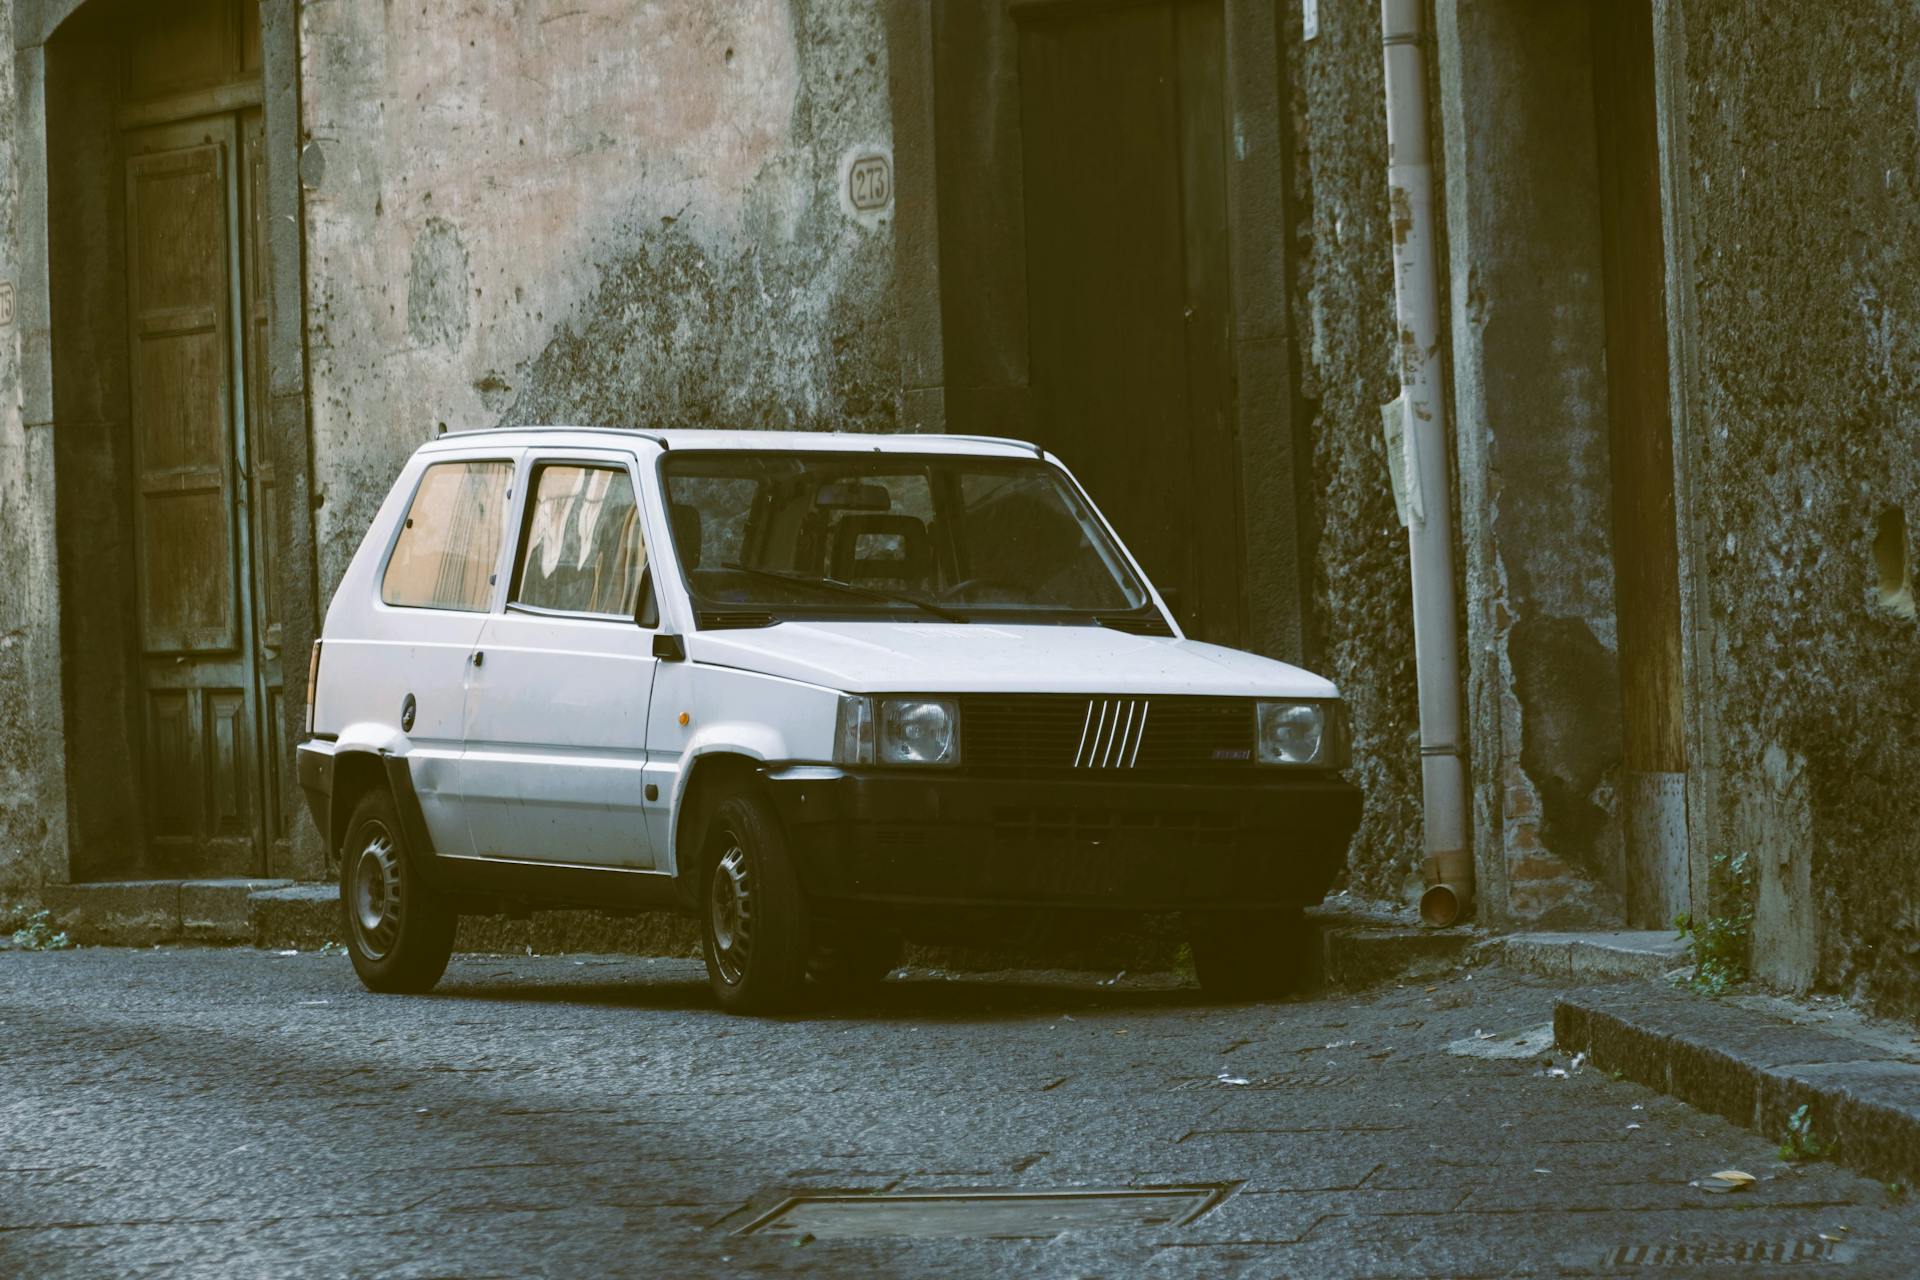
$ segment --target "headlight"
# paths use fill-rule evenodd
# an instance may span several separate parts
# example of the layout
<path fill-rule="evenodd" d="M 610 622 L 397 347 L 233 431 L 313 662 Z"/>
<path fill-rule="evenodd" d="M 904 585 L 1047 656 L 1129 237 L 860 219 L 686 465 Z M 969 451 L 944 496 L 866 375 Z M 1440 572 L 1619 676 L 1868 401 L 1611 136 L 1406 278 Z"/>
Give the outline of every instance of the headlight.
<path fill-rule="evenodd" d="M 834 761 L 841 764 L 926 765 L 956 765 L 960 757 L 957 704 L 949 700 L 921 698 L 873 698 L 857 695 L 841 696 L 836 727 Z"/>
<path fill-rule="evenodd" d="M 1257 707 L 1258 730 L 1257 757 L 1260 763 L 1340 767 L 1345 763 L 1336 759 L 1338 733 L 1327 703 L 1263 701 Z"/>
<path fill-rule="evenodd" d="M 876 750 L 877 763 L 884 764 L 952 765 L 959 760 L 958 717 L 956 704 L 948 701 L 925 699 L 888 698 L 880 701 Z"/>

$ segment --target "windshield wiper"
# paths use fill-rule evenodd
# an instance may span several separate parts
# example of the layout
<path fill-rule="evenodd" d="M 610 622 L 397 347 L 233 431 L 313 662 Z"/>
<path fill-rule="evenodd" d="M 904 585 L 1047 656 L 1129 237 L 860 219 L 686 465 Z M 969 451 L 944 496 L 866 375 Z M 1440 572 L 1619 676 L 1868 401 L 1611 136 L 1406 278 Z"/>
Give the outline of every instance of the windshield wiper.
<path fill-rule="evenodd" d="M 723 563 L 720 568 L 806 586 L 820 588 L 882 602 L 908 604 L 944 620 L 967 624 L 971 619 L 961 613 L 911 596 L 874 590 L 831 577 L 802 575 L 758 568 L 737 563 Z"/>

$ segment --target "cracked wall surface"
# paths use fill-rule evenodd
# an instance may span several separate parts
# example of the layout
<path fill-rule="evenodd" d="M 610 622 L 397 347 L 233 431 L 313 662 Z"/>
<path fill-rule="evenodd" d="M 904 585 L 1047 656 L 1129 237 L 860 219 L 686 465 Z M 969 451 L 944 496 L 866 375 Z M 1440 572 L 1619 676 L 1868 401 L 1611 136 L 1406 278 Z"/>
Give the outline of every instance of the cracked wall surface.
<path fill-rule="evenodd" d="M 1682 6 L 1686 258 L 1694 317 L 1697 541 L 1703 559 L 1703 642 L 1714 677 L 1706 708 L 1721 763 L 1711 816 L 1717 854 L 1747 853 L 1757 864 L 1756 956 L 1764 975 L 1798 986 L 1803 978 L 1864 997 L 1891 1013 L 1920 1014 L 1920 703 L 1920 632 L 1911 618 L 1881 606 L 1873 544 L 1887 509 L 1920 510 L 1920 122 L 1920 13 L 1898 0 L 1812 6 L 1753 3 Z"/>
<path fill-rule="evenodd" d="M 452 14 L 406 6 L 304 5 L 302 15 L 311 403 L 321 595 L 330 593 L 405 456 L 440 430 L 538 422 L 882 430 L 895 426 L 899 371 L 893 324 L 891 217 L 848 213 L 837 196 L 843 159 L 855 148 L 885 152 L 890 140 L 886 52 L 878 7 L 863 0 L 710 0 L 643 5 L 627 0 L 466 0 Z"/>

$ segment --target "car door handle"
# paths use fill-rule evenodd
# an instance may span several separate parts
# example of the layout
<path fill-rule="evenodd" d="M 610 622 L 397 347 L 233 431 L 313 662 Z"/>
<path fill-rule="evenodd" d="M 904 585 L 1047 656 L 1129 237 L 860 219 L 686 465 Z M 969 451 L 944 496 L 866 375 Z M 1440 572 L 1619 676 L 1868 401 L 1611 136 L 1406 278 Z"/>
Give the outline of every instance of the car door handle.
<path fill-rule="evenodd" d="M 477 668 L 483 665 L 484 661 L 484 651 L 476 650 L 471 656 L 471 662 L 473 666 Z"/>

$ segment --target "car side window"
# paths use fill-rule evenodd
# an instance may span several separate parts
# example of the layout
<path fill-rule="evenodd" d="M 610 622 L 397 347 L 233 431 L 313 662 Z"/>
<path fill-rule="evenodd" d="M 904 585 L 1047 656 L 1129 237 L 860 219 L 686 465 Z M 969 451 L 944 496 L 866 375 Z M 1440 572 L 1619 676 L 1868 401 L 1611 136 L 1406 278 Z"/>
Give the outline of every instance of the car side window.
<path fill-rule="evenodd" d="M 436 463 L 424 470 L 383 575 L 381 599 L 390 606 L 481 612 L 488 610 L 504 531 L 514 465 L 503 459 Z"/>
<path fill-rule="evenodd" d="M 511 602 L 543 610 L 636 619 L 647 563 L 647 549 L 635 493 L 628 472 L 621 467 L 568 463 L 545 463 L 534 468 Z"/>

